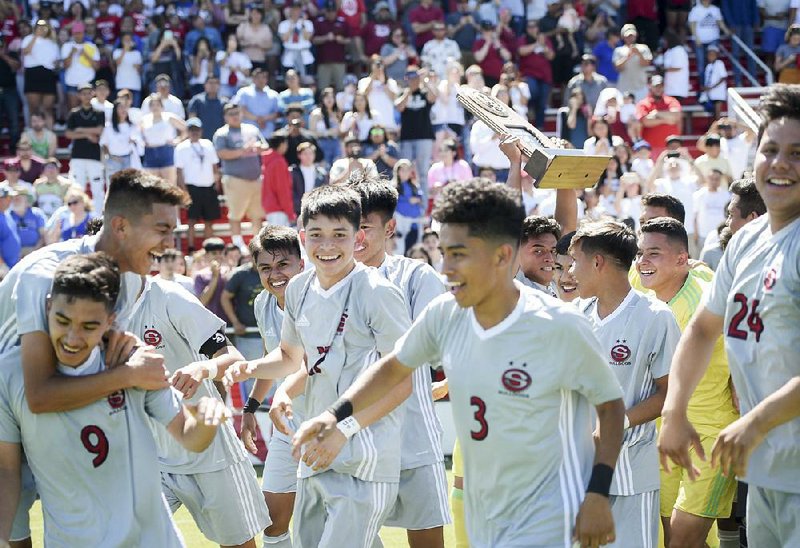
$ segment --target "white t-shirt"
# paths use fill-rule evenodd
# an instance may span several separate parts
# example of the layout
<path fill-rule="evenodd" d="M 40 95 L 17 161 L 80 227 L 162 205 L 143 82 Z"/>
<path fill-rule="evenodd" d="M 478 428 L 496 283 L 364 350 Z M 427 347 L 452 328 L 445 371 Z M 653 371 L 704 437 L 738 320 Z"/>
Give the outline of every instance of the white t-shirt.
<path fill-rule="evenodd" d="M 795 14 L 795 20 L 791 23 L 796 24 L 800 24 L 800 0 L 791 0 L 790 7 L 791 8 L 793 8 L 797 10 Z"/>
<path fill-rule="evenodd" d="M 109 117 L 100 139 L 100 145 L 107 147 L 109 154 L 113 156 L 126 156 L 132 153 L 139 155 L 143 154 L 143 142 L 139 127 L 137 125 L 124 122 L 118 125 L 118 131 L 115 131 Z"/>
<path fill-rule="evenodd" d="M 219 163 L 219 159 L 211 141 L 207 139 L 199 139 L 195 144 L 186 139 L 176 146 L 174 156 L 174 162 L 176 167 L 183 170 L 184 183 L 197 187 L 211 187 L 214 183 L 214 173 L 213 166 Z"/>
<path fill-rule="evenodd" d="M 116 49 L 113 53 L 113 58 L 117 63 L 117 69 L 115 79 L 116 89 L 141 90 L 141 78 L 139 70 L 135 68 L 137 65 L 141 68 L 143 62 L 141 53 L 137 50 L 130 51 L 122 55 L 123 49 Z"/>
<path fill-rule="evenodd" d="M 717 6 L 710 5 L 706 7 L 699 3 L 690 11 L 687 22 L 696 24 L 696 36 L 702 44 L 707 44 L 719 40 L 720 36 L 719 22 L 723 20 L 721 12 Z"/>
<path fill-rule="evenodd" d="M 696 191 L 693 197 L 694 201 L 694 214 L 696 219 L 698 236 L 703 240 L 711 232 L 716 230 L 720 223 L 725 220 L 726 216 L 725 207 L 730 199 L 730 193 L 726 190 L 720 188 L 715 192 L 710 192 L 706 186 Z"/>
<path fill-rule="evenodd" d="M 160 121 L 154 121 L 153 116 L 148 114 L 143 116 L 140 123 L 143 137 L 145 142 L 148 147 L 157 147 L 169 144 L 177 137 L 177 131 L 168 118 L 174 117 L 174 114 L 167 112 L 162 112 Z"/>
<path fill-rule="evenodd" d="M 395 80 L 388 78 L 385 84 L 376 80 L 374 80 L 367 98 L 369 103 L 372 116 L 376 123 L 381 125 L 388 130 L 396 130 L 397 126 L 394 115 L 395 111 L 394 102 L 387 94 L 383 86 L 385 86 L 397 96 L 400 92 L 399 88 Z M 369 83 L 369 78 L 362 78 L 358 84 L 358 91 L 365 92 Z"/>
<path fill-rule="evenodd" d="M 302 174 L 304 182 L 304 192 L 307 193 L 314 189 L 314 185 L 316 176 L 316 170 L 314 166 L 305 166 L 299 165 L 300 173 Z"/>
<path fill-rule="evenodd" d="M 82 84 L 89 83 L 94 79 L 96 71 L 87 58 L 98 62 L 100 58 L 99 51 L 95 45 L 90 43 L 86 43 L 78 44 L 71 40 L 63 45 L 61 49 L 61 58 L 66 60 L 69 56 L 73 59 L 69 68 L 66 68 L 64 73 L 66 86 L 76 87 Z"/>
<path fill-rule="evenodd" d="M 182 120 L 185 120 L 185 110 L 182 101 L 171 93 L 165 100 L 162 96 L 162 105 L 164 111 L 173 114 Z M 142 116 L 150 112 L 150 97 L 148 96 L 143 101 L 140 110 Z M 132 121 L 133 117 L 131 117 Z"/>
<path fill-rule="evenodd" d="M 717 82 L 719 83 L 707 92 L 708 99 L 714 101 L 727 101 L 727 81 L 726 79 L 728 74 L 723 61 L 718 59 L 713 63 L 706 65 L 704 75 L 706 85 L 712 85 Z"/>
<path fill-rule="evenodd" d="M 231 69 L 234 67 L 237 81 L 235 85 L 240 88 L 247 83 L 247 77 L 242 71 L 251 69 L 252 65 L 251 61 L 244 53 L 237 51 L 231 53 L 227 58 L 226 64 L 221 63 L 226 56 L 226 51 L 218 51 L 216 57 L 217 62 L 220 68 L 220 82 L 227 85 L 231 76 Z"/>
<path fill-rule="evenodd" d="M 22 59 L 24 68 L 29 68 L 41 66 L 51 70 L 54 70 L 57 63 L 61 57 L 58 44 L 50 39 L 42 38 L 38 38 L 35 43 L 30 53 L 26 55 L 22 55 Z M 27 48 L 34 36 L 29 34 L 21 41 L 21 50 Z"/>
<path fill-rule="evenodd" d="M 721 138 L 721 155 L 728 160 L 731 170 L 731 176 L 733 180 L 741 178 L 745 170 L 748 166 L 752 147 L 752 143 L 748 143 L 747 139 L 745 134 L 741 134 L 731 139 Z"/>
<path fill-rule="evenodd" d="M 665 69 L 680 69 L 676 71 L 666 71 L 664 75 L 664 93 L 669 96 L 680 97 L 688 97 L 691 93 L 689 74 L 689 58 L 686 49 L 682 46 L 677 46 L 666 51 L 663 56 L 663 65 Z"/>

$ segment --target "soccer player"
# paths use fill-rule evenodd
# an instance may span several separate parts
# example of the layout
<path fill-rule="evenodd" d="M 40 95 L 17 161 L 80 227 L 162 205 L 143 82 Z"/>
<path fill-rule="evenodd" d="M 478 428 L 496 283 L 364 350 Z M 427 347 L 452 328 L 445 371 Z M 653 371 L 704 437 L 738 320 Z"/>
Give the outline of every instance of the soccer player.
<path fill-rule="evenodd" d="M 690 482 L 686 471 L 679 467 L 661 471 L 660 507 L 666 546 L 689 547 L 702 547 L 715 519 L 725 519 L 731 515 L 732 502 L 736 491 L 736 480 L 724 475 L 720 469 L 712 469 L 708 460 L 698 463 L 699 477 Z M 683 331 L 710 287 L 710 283 L 698 276 L 697 270 L 689 267 L 688 235 L 683 225 L 675 219 L 660 217 L 642 224 L 636 267 L 640 273 L 643 285 L 654 292 L 656 297 L 670 307 L 680 327 Z M 722 336 L 715 343 L 710 365 L 688 403 L 687 416 L 699 433 L 704 452 L 709 452 L 720 431 L 738 418 L 729 381 L 730 375 Z M 719 537 L 724 538 L 729 535 L 720 525 Z M 738 528 L 732 532 L 738 543 Z"/>
<path fill-rule="evenodd" d="M 569 248 L 574 231 L 562 236 L 559 240 L 556 246 L 556 256 L 554 264 L 555 273 L 554 280 L 559 298 L 564 301 L 571 302 L 578 298 L 577 285 L 570 269 L 573 262 L 572 258 L 569 254 Z"/>
<path fill-rule="evenodd" d="M 3 488 L 0 492 L 0 521 L 5 530 L 0 531 L 0 541 L 7 541 L 18 494 L 22 448 L 35 477 L 45 519 L 44 540 L 46 546 L 144 546 L 177 547 L 183 543 L 166 507 L 161 490 L 155 441 L 150 429 L 151 421 L 159 422 L 188 451 L 202 451 L 210 444 L 219 425 L 231 416 L 221 401 L 204 397 L 191 405 L 182 405 L 180 393 L 170 388 L 153 391 L 134 389 L 120 390 L 78 409 L 63 412 L 36 414 L 29 411 L 26 400 L 20 347 L 15 347 L 3 354 L 0 370 L 0 466 Z M 105 368 L 102 341 L 114 318 L 113 311 L 120 288 L 120 273 L 115 263 L 104 253 L 68 257 L 56 269 L 47 306 L 48 344 L 57 357 L 59 374 L 77 379 Z"/>
<path fill-rule="evenodd" d="M 701 306 L 688 325 L 674 358 L 674 377 L 664 406 L 660 445 L 663 463 L 670 459 L 693 477 L 695 470 L 688 448 L 693 447 L 702 459 L 700 437 L 687 416 L 688 401 L 705 373 L 716 339 L 723 333 L 734 387 L 739 398 L 741 417 L 721 431 L 710 455 L 712 464 L 748 483 L 747 530 L 749 546 L 800 546 L 800 485 L 798 447 L 800 433 L 800 317 L 800 153 L 800 86 L 778 85 L 770 87 L 761 98 L 760 110 L 763 118 L 754 165 L 756 187 L 767 208 L 767 214 L 745 225 L 732 239 L 721 260 L 707 301 Z"/>
<path fill-rule="evenodd" d="M 544 292 L 553 297 L 558 296 L 554 281 L 555 269 L 556 246 L 561 236 L 561 226 L 553 219 L 536 215 L 532 215 L 525 218 L 522 224 L 522 232 L 519 256 L 520 267 L 515 278 L 525 285 Z"/>
<path fill-rule="evenodd" d="M 377 271 L 355 261 L 353 254 L 362 241 L 360 200 L 357 192 L 342 186 L 324 185 L 304 196 L 301 209 L 302 236 L 308 258 L 316 268 L 293 278 L 287 286 L 280 346 L 264 358 L 235 365 L 228 369 L 225 379 L 228 384 L 250 377 L 275 379 L 294 373 L 300 368 L 306 355 L 308 376 L 305 389 L 305 413 L 314 416 L 324 411 L 362 374 L 377 353 L 388 354 L 395 342 L 409 328 L 409 315 L 401 292 Z M 317 461 L 309 458 L 300 465 L 294 514 L 293 540 L 298 546 L 309 547 L 371 546 L 379 543 L 378 532 L 397 498 L 400 469 L 402 408 L 391 412 L 411 394 L 410 377 L 403 387 L 358 417 L 360 424 L 368 427 L 359 432 L 357 428 L 345 428 L 343 432 L 348 440 L 338 458 L 328 467 L 310 467 Z"/>
<path fill-rule="evenodd" d="M 292 548 L 289 532 L 297 488 L 297 473 L 298 463 L 292 458 L 291 436 L 299 425 L 302 417 L 305 369 L 301 367 L 297 372 L 289 376 L 290 382 L 275 381 L 279 385 L 273 397 L 270 416 L 274 424 L 272 435 L 268 442 L 268 451 L 263 471 L 262 488 L 264 498 L 269 510 L 272 524 L 264 530 L 263 542 L 266 548 Z M 252 258 L 264 289 L 255 299 L 254 310 L 259 330 L 264 343 L 265 355 L 279 347 L 284 316 L 286 289 L 290 280 L 304 271 L 304 263 L 301 254 L 298 232 L 291 228 L 267 224 L 249 244 Z M 248 450 L 255 454 L 257 450 L 255 443 L 257 428 L 255 413 L 267 395 L 272 385 L 272 380 L 257 379 L 252 389 L 243 413 L 241 437 Z M 295 375 L 303 376 L 291 383 Z M 292 390 L 291 396 L 286 390 Z"/>
<path fill-rule="evenodd" d="M 480 179 L 449 184 L 438 197 L 433 215 L 442 224 L 440 235 L 450 292 L 434 300 L 397 344 L 395 351 L 371 366 L 335 404 L 302 425 L 292 442 L 305 461 L 315 461 L 315 449 L 337 428 L 357 427 L 364 409 L 396 393 L 415 368 L 440 361 L 447 373 L 457 434 L 464 456 L 465 473 L 464 494 L 470 546 L 571 546 L 573 537 L 587 547 L 614 540 L 614 528 L 607 497 L 621 436 L 623 410 L 620 387 L 604 362 L 588 322 L 572 308 L 514 281 L 521 224 L 525 216 L 518 191 Z M 560 356 L 562 367 L 547 367 L 539 358 L 544 347 Z M 599 419 L 596 453 L 590 434 L 590 406 L 594 405 Z"/>
<path fill-rule="evenodd" d="M 254 469 L 242 447 L 231 424 L 226 424 L 219 429 L 211 445 L 201 453 L 188 453 L 157 425 L 152 426 L 157 441 L 162 487 L 168 504 L 174 514 L 182 504 L 188 509 L 201 532 L 210 540 L 222 546 L 256 547 L 255 538 L 270 522 Z M 191 293 L 176 283 L 156 277 L 147 277 L 144 290 L 137 300 L 128 329 L 164 356 L 173 386 L 183 393 L 187 402 L 193 403 L 202 398 L 212 398 L 223 402 L 212 381 L 221 379 L 226 367 L 244 358 L 224 334 L 226 323 L 211 312 Z"/>
<path fill-rule="evenodd" d="M 625 430 L 611 491 L 611 505 L 617 529 L 617 542 L 613 545 L 625 548 L 633 546 L 654 547 L 658 541 L 659 480 L 655 420 L 660 415 L 667 388 L 670 363 L 680 335 L 675 319 L 667 306 L 632 289 L 628 281 L 628 274 L 637 252 L 636 238 L 632 230 L 616 220 L 581 225 L 573 238 L 569 249 L 574 261 L 571 269 L 577 282 L 580 300 L 576 302 L 578 308 L 590 321 L 601 344 L 607 365 L 622 386 L 625 405 Z"/>

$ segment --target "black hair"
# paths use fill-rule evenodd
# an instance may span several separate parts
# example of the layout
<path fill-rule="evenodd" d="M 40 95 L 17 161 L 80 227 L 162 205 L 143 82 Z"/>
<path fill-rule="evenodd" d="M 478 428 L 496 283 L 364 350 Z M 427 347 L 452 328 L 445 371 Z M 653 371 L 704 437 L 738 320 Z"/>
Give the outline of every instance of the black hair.
<path fill-rule="evenodd" d="M 736 180 L 730 185 L 729 190 L 732 194 L 739 196 L 738 208 L 743 218 L 747 217 L 754 212 L 758 216 L 766 214 L 766 206 L 755 185 L 755 179 L 751 177 Z"/>
<path fill-rule="evenodd" d="M 558 241 L 556 247 L 556 251 L 557 255 L 569 255 L 569 249 L 572 238 L 575 234 L 576 231 L 572 231 L 563 235 Z"/>
<path fill-rule="evenodd" d="M 720 231 L 719 238 L 720 247 L 723 253 L 730 242 L 733 235 L 732 229 L 726 226 Z"/>
<path fill-rule="evenodd" d="M 420 253 L 424 255 L 429 266 L 433 266 L 432 259 L 428 251 L 424 248 L 423 244 L 415 244 L 407 249 L 405 253 L 405 257 L 409 258 L 416 253 Z"/>
<path fill-rule="evenodd" d="M 302 225 L 306 226 L 310 220 L 320 216 L 346 220 L 357 231 L 359 230 L 361 218 L 360 196 L 354 190 L 340 185 L 323 185 L 304 195 L 301 202 L 301 217 Z"/>
<path fill-rule="evenodd" d="M 337 114 L 340 112 L 335 100 L 335 89 L 331 87 L 325 87 L 320 93 L 319 106 L 326 129 L 330 129 L 333 125 L 331 121 L 331 115 Z M 334 96 L 334 103 L 332 109 L 329 111 L 323 100 L 323 96 L 329 93 Z"/>
<path fill-rule="evenodd" d="M 523 219 L 521 237 L 521 242 L 524 243 L 535 237 L 545 234 L 552 234 L 558 241 L 561 236 L 561 226 L 555 219 L 537 215 L 531 215 Z"/>
<path fill-rule="evenodd" d="M 674 218 L 666 217 L 659 217 L 650 220 L 641 225 L 641 233 L 656 233 L 665 235 L 670 242 L 678 244 L 683 250 L 688 252 L 688 236 L 684 225 Z"/>
<path fill-rule="evenodd" d="M 109 180 L 103 215 L 110 218 L 117 215 L 129 218 L 135 219 L 151 213 L 154 204 L 165 204 L 175 206 L 187 207 L 191 201 L 187 193 L 159 176 L 138 169 L 125 169 L 115 173 Z"/>
<path fill-rule="evenodd" d="M 571 241 L 570 250 L 580 243 L 582 252 L 587 255 L 593 255 L 598 254 L 611 259 L 619 270 L 628 272 L 638 251 L 635 233 L 624 223 L 609 220 L 600 222 L 586 223 L 579 227 Z"/>
<path fill-rule="evenodd" d="M 297 233 L 293 228 L 277 225 L 267 224 L 261 229 L 256 237 L 252 238 L 249 245 L 250 253 L 253 259 L 254 263 L 258 260 L 259 253 L 266 252 L 273 255 L 280 251 L 301 258 L 300 240 Z"/>
<path fill-rule="evenodd" d="M 440 237 L 439 236 L 438 232 L 429 227 L 423 231 L 422 240 L 423 241 L 428 237 L 432 236 L 438 239 Z"/>
<path fill-rule="evenodd" d="M 87 223 L 86 228 L 86 235 L 94 235 L 99 232 L 103 225 L 103 216 L 90 219 Z"/>
<path fill-rule="evenodd" d="M 119 108 L 122 104 L 122 101 L 118 98 L 114 103 L 112 111 L 111 120 L 112 127 L 115 132 L 119 133 L 119 125 L 118 114 Z M 127 113 L 124 121 L 130 123 L 130 119 Z"/>
<path fill-rule="evenodd" d="M 366 170 L 359 170 L 350 176 L 345 185 L 357 192 L 360 196 L 361 204 L 361 216 L 365 217 L 373 213 L 379 214 L 384 225 L 393 218 L 398 202 L 398 192 L 392 184 L 385 180 L 378 177 L 368 175 Z"/>
<path fill-rule="evenodd" d="M 641 203 L 643 207 L 659 207 L 664 208 L 669 216 L 685 224 L 685 208 L 681 201 L 677 198 L 668 194 L 656 193 L 649 193 L 641 196 Z"/>
<path fill-rule="evenodd" d="M 761 101 L 758 110 L 762 118 L 762 124 L 759 126 L 758 137 L 759 144 L 767 126 L 770 122 L 783 117 L 800 120 L 800 86 L 787 84 L 775 84 L 770 86 L 761 97 Z"/>
<path fill-rule="evenodd" d="M 474 178 L 469 180 L 451 183 L 444 188 L 437 197 L 433 211 L 433 218 L 441 223 L 466 225 L 471 236 L 483 239 L 496 239 L 515 244 L 515 249 L 520 243 L 520 228 L 525 217 L 525 212 L 519 192 L 501 184 L 494 183 L 487 179 Z"/>
<path fill-rule="evenodd" d="M 69 302 L 79 299 L 86 299 L 103 304 L 109 313 L 113 311 L 119 294 L 121 277 L 118 265 L 110 256 L 102 252 L 96 252 L 82 255 L 73 255 L 62 261 L 56 269 L 50 294 L 52 298 L 58 295 L 66 296 Z"/>
<path fill-rule="evenodd" d="M 273 133 L 267 141 L 271 149 L 276 150 L 283 144 L 288 142 L 288 136 L 278 133 Z"/>
<path fill-rule="evenodd" d="M 361 92 L 357 92 L 354 96 L 353 106 L 352 107 L 351 112 L 358 113 L 355 102 L 355 97 L 362 95 L 365 101 L 365 111 L 369 119 L 372 119 L 373 117 L 372 113 L 367 94 Z"/>

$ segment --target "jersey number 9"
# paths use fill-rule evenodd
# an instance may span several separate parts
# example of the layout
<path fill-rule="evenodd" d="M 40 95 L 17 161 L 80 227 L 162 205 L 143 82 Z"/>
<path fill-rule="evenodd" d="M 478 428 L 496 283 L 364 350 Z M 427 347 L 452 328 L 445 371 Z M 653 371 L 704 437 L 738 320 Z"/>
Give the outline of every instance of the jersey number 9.
<path fill-rule="evenodd" d="M 109 443 L 105 434 L 101 428 L 95 425 L 87 425 L 81 431 L 81 440 L 85 449 L 90 453 L 96 455 L 92 461 L 93 466 L 96 468 L 103 464 L 107 458 L 109 450 Z"/>

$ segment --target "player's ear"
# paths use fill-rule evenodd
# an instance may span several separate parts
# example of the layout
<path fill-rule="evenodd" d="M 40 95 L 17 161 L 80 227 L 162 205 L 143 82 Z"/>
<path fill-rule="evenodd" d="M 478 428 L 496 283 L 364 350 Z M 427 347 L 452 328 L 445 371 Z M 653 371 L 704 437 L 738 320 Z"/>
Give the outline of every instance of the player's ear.
<path fill-rule="evenodd" d="M 355 241 L 356 245 L 360 245 L 364 242 L 366 235 L 364 230 L 359 228 L 356 232 L 355 235 Z"/>
<path fill-rule="evenodd" d="M 393 217 L 385 224 L 385 231 L 386 237 L 390 239 L 394 237 L 396 229 L 396 221 Z"/>
<path fill-rule="evenodd" d="M 678 265 L 681 266 L 687 265 L 689 261 L 689 257 L 688 250 L 684 251 L 681 251 L 678 256 Z"/>
<path fill-rule="evenodd" d="M 504 243 L 497 247 L 496 256 L 496 267 L 508 267 L 517 264 L 516 255 L 516 247 L 508 243 Z"/>
<path fill-rule="evenodd" d="M 112 217 L 110 221 L 110 227 L 113 233 L 120 235 L 124 234 L 130 230 L 130 224 L 126 218 L 118 215 Z"/>

